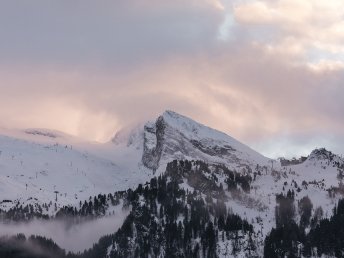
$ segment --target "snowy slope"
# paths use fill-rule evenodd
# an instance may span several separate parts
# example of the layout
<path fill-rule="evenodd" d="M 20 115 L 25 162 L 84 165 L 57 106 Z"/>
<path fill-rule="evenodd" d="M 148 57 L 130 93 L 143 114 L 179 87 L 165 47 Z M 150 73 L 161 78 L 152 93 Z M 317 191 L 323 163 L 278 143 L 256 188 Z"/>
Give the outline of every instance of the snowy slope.
<path fill-rule="evenodd" d="M 224 163 L 240 171 L 257 165 L 267 165 L 269 160 L 231 137 L 223 133 L 200 124 L 188 118 L 171 111 L 166 111 L 154 121 L 119 131 L 111 142 L 103 144 L 90 142 L 56 131 L 44 129 L 10 130 L 0 129 L 0 203 L 4 200 L 12 200 L 1 204 L 0 208 L 8 208 L 18 201 L 22 203 L 41 202 L 55 202 L 57 192 L 57 205 L 76 204 L 94 195 L 101 193 L 108 193 L 133 187 L 148 180 L 156 171 L 163 172 L 167 163 L 175 159 L 188 159 L 201 160 L 211 163 Z"/>
<path fill-rule="evenodd" d="M 167 163 L 175 159 L 201 160 L 211 164 L 224 164 L 230 169 L 253 176 L 259 172 L 252 184 L 252 191 L 243 197 L 233 196 L 229 205 L 233 211 L 252 221 L 258 221 L 256 226 L 267 233 L 274 224 L 275 195 L 293 188 L 296 192 L 297 201 L 306 195 L 310 196 L 315 206 L 322 206 L 329 215 L 337 197 L 330 198 L 327 190 L 338 186 L 338 164 L 344 163 L 340 157 L 318 150 L 313 152 L 305 162 L 297 165 L 283 167 L 276 161 L 270 160 L 228 135 L 198 123 L 191 119 L 171 111 L 166 111 L 155 120 L 119 131 L 111 141 L 104 144 L 88 142 L 56 131 L 42 129 L 14 130 L 0 130 L 0 208 L 7 209 L 16 203 L 51 202 L 55 203 L 57 190 L 57 205 L 76 205 L 80 202 L 100 193 L 109 193 L 134 187 L 149 180 L 152 176 L 164 171 Z M 258 207 L 267 207 L 263 209 L 252 206 L 252 202 L 259 203 Z M 259 217 L 264 220 L 264 226 L 260 221 Z M 7 199 L 13 202 L 2 202 Z M 307 184 L 301 185 L 304 180 Z"/>
<path fill-rule="evenodd" d="M 295 165 L 283 166 L 276 160 L 270 160 L 229 136 L 223 133 L 198 123 L 188 118 L 171 111 L 166 111 L 153 122 L 146 123 L 142 131 L 142 127 L 137 127 L 122 134 L 123 137 L 119 134 L 114 138 L 114 142 L 124 142 L 129 146 L 135 146 L 140 149 L 143 145 L 143 164 L 154 171 L 164 170 L 166 163 L 174 159 L 202 160 L 211 164 L 225 164 L 228 168 L 253 176 L 256 172 L 256 179 L 252 183 L 250 193 L 243 193 L 237 194 L 229 193 L 230 199 L 227 204 L 233 211 L 254 224 L 256 231 L 261 233 L 262 240 L 275 224 L 276 194 L 286 193 L 290 190 L 295 192 L 296 203 L 305 196 L 309 196 L 315 208 L 322 206 L 325 216 L 329 217 L 336 202 L 342 196 L 338 194 L 330 196 L 328 189 L 337 189 L 340 183 L 338 176 L 340 168 L 344 163 L 343 159 L 323 149 L 314 150 L 309 156 L 305 162 Z M 219 182 L 225 185 L 223 175 L 217 175 Z M 190 188 L 186 184 L 184 188 Z"/>
<path fill-rule="evenodd" d="M 305 196 L 309 196 L 313 204 L 313 210 L 321 205 L 325 217 L 331 216 L 334 205 L 344 194 L 344 187 L 342 183 L 344 176 L 344 158 L 324 149 L 315 149 L 303 163 L 282 166 L 279 161 L 267 158 L 226 134 L 203 125 L 191 119 L 171 111 L 166 111 L 155 120 L 120 130 L 110 142 L 103 144 L 86 141 L 57 131 L 42 129 L 12 130 L 0 129 L 0 209 L 6 210 L 17 204 L 48 203 L 56 204 L 57 208 L 66 205 L 77 205 L 90 197 L 101 193 L 105 194 L 136 187 L 140 183 L 144 183 L 154 176 L 164 172 L 168 162 L 177 159 L 200 160 L 212 165 L 223 164 L 230 169 L 253 178 L 250 191 L 227 191 L 227 207 L 252 223 L 261 242 L 275 225 L 276 194 L 287 193 L 290 189 L 295 192 L 296 203 Z M 226 190 L 226 176 L 223 172 L 214 170 L 217 185 L 222 184 Z M 56 210 L 52 204 L 46 213 L 53 215 Z M 193 187 L 184 182 L 181 186 L 192 191 Z"/>
<path fill-rule="evenodd" d="M 88 199 L 91 196 L 101 193 L 108 193 L 133 187 L 144 180 L 148 179 L 148 171 L 134 163 L 135 169 L 130 170 L 130 167 L 122 167 L 118 165 L 112 160 L 101 157 L 96 153 L 109 152 L 108 146 L 92 143 L 88 143 L 76 138 L 59 133 L 40 129 L 31 130 L 11 132 L 12 136 L 0 135 L 0 208 L 9 208 L 17 202 L 24 203 L 47 203 L 56 201 L 56 193 L 57 191 L 57 205 L 61 206 L 69 204 L 77 204 L 81 201 Z M 2 202 L 5 200 L 11 200 L 12 202 Z M 119 165 L 123 165 L 122 161 Z"/>
<path fill-rule="evenodd" d="M 316 149 L 308 156 L 307 160 L 300 164 L 287 166 L 282 166 L 276 162 L 273 169 L 270 167 L 266 170 L 261 170 L 261 175 L 257 175 L 256 180 L 252 182 L 250 194 L 244 194 L 239 198 L 232 198 L 229 204 L 234 213 L 238 213 L 244 218 L 253 223 L 257 231 L 261 231 L 263 238 L 272 228 L 276 226 L 275 221 L 276 194 L 284 193 L 286 195 L 289 190 L 295 192 L 295 200 L 297 205 L 298 201 L 307 195 L 313 204 L 313 211 L 318 207 L 322 207 L 325 217 L 330 217 L 334 207 L 338 200 L 344 196 L 339 193 L 340 189 L 341 181 L 338 177 L 339 173 L 344 173 L 344 159 L 324 149 Z M 266 207 L 263 211 L 257 208 L 262 206 Z M 333 194 L 329 194 L 330 189 Z M 252 208 L 252 201 L 254 204 Z"/>
<path fill-rule="evenodd" d="M 129 130 L 120 131 L 113 140 L 114 144 L 142 149 L 142 161 L 145 166 L 153 170 L 164 169 L 167 163 L 175 159 L 180 159 L 201 160 L 211 163 L 223 163 L 233 168 L 240 170 L 244 168 L 255 166 L 258 164 L 262 166 L 268 166 L 270 160 L 243 144 L 231 137 L 221 132 L 203 125 L 191 119 L 171 111 L 166 111 L 153 122 L 147 122 L 143 127 L 139 126 Z"/>

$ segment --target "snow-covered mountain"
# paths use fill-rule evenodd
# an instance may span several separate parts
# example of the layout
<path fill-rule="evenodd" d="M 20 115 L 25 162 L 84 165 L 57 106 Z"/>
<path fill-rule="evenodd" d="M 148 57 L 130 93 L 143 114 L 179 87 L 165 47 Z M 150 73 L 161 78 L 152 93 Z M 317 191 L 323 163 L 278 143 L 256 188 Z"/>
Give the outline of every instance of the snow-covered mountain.
<path fill-rule="evenodd" d="M 155 171 L 160 168 L 164 169 L 164 167 L 170 160 L 179 159 L 202 160 L 206 162 L 213 163 L 227 164 L 227 165 L 237 169 L 244 168 L 248 166 L 263 165 L 268 165 L 269 159 L 265 157 L 231 137 L 221 132 L 203 125 L 191 119 L 171 111 L 166 111 L 153 122 L 147 122 L 145 125 L 137 127 L 131 130 L 121 131 L 114 137 L 113 141 L 116 145 L 123 144 L 129 147 L 133 146 L 137 149 L 142 150 L 142 162 L 144 166 Z"/>
<path fill-rule="evenodd" d="M 261 243 L 275 225 L 276 194 L 294 192 L 296 203 L 306 196 L 310 198 L 315 208 L 322 207 L 325 217 L 329 217 L 336 203 L 344 192 L 342 181 L 344 177 L 344 158 L 324 149 L 316 149 L 307 157 L 296 161 L 274 160 L 267 158 L 231 137 L 221 132 L 203 125 L 191 119 L 171 111 L 166 111 L 155 120 L 120 130 L 110 142 L 102 144 L 93 142 L 88 142 L 60 132 L 44 129 L 0 130 L 0 209 L 7 210 L 16 205 L 54 203 L 45 213 L 53 216 L 61 206 L 78 207 L 79 201 L 83 202 L 96 195 L 112 193 L 130 188 L 135 189 L 140 183 L 144 183 L 166 171 L 166 165 L 173 160 L 191 160 L 204 162 L 210 169 L 195 169 L 203 174 L 191 179 L 186 177 L 180 187 L 192 191 L 198 188 L 197 184 L 201 184 L 202 191 L 211 185 L 225 190 L 226 205 L 231 211 L 252 224 Z M 230 188 L 229 180 L 239 180 L 238 186 L 234 190 Z M 297 215 L 295 220 L 301 220 Z"/>
<path fill-rule="evenodd" d="M 171 111 L 166 111 L 154 121 L 131 128 L 119 131 L 110 143 L 103 144 L 86 142 L 82 140 L 60 132 L 45 129 L 9 130 L 2 130 L 0 137 L 0 192 L 2 200 L 20 200 L 24 203 L 28 199 L 38 201 L 47 202 L 56 200 L 56 190 L 58 194 L 58 203 L 62 205 L 76 203 L 98 193 L 104 193 L 127 189 L 147 180 L 156 170 L 163 171 L 167 163 L 175 159 L 186 159 L 201 160 L 212 163 L 223 163 L 238 170 L 257 165 L 267 165 L 269 160 L 231 137 L 225 134 L 200 124 L 190 119 Z"/>
<path fill-rule="evenodd" d="M 166 111 L 155 120 L 126 129 L 120 130 L 110 142 L 104 144 L 88 142 L 60 132 L 45 129 L 5 130 L 0 130 L 0 192 L 2 200 L 20 200 L 24 202 L 28 199 L 43 202 L 56 201 L 56 191 L 58 196 L 57 200 L 58 205 L 74 204 L 93 195 L 127 189 L 148 180 L 153 174 L 164 172 L 167 163 L 175 159 L 201 160 L 211 164 L 224 164 L 229 168 L 242 173 L 253 173 L 258 168 L 269 176 L 259 178 L 263 185 L 275 182 L 277 177 L 299 180 L 309 171 L 320 170 L 321 173 L 306 174 L 305 178 L 318 181 L 325 177 L 326 188 L 338 185 L 336 168 L 328 165 L 328 159 L 332 162 L 343 162 L 337 156 L 326 157 L 324 153 L 313 152 L 306 162 L 295 166 L 285 167 L 280 166 L 277 161 L 272 161 L 226 134 L 198 123 L 191 119 L 171 111 Z M 271 167 L 275 163 L 275 175 L 271 177 Z M 269 187 L 258 187 L 266 193 Z M 291 176 L 291 171 L 296 174 Z M 279 183 L 274 183 L 276 188 Z"/>
<path fill-rule="evenodd" d="M 44 202 L 57 201 L 58 205 L 76 204 L 92 195 L 126 189 L 148 180 L 156 171 L 163 172 L 168 162 L 177 159 L 202 160 L 211 163 L 223 163 L 239 170 L 257 165 L 267 165 L 269 160 L 231 137 L 223 133 L 200 124 L 188 118 L 171 111 L 166 111 L 154 121 L 127 129 L 119 131 L 111 142 L 103 144 L 88 142 L 60 132 L 43 129 L 11 130 L 0 130 L 0 192 L 2 200 L 10 200 L 14 202 Z M 11 206 L 11 202 L 2 203 L 2 208 Z"/>

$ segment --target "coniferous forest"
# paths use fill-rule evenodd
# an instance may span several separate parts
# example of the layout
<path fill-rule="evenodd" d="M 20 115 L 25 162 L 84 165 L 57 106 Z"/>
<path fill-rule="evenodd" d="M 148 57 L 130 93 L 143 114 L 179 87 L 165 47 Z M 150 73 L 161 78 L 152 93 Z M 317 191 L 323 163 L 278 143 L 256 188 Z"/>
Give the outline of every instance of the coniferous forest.
<path fill-rule="evenodd" d="M 112 194 L 90 197 L 89 201 L 81 202 L 78 207 L 64 207 L 57 211 L 55 218 L 51 218 L 40 215 L 39 210 L 47 207 L 17 207 L 6 212 L 2 211 L 1 215 L 3 219 L 18 221 L 27 221 L 33 218 L 43 219 L 72 219 L 73 223 L 78 223 L 85 219 L 92 219 L 105 215 L 109 205 L 123 204 L 123 208 L 130 211 L 123 224 L 117 232 L 103 237 L 90 249 L 78 254 L 67 252 L 56 245 L 52 240 L 39 236 L 26 237 L 22 234 L 0 238 L 0 257 L 68 257 L 72 258 L 123 257 L 219 257 L 219 248 L 223 255 L 233 256 L 260 257 L 258 250 L 264 245 L 264 257 L 270 258 L 279 257 L 320 257 L 324 255 L 338 257 L 344 257 L 344 199 L 339 201 L 330 218 L 323 218 L 322 209 L 318 208 L 313 212 L 313 205 L 310 199 L 306 196 L 296 203 L 294 198 L 296 193 L 292 190 L 276 195 L 276 202 L 275 217 L 276 225 L 265 238 L 264 242 L 259 242 L 253 226 L 247 221 L 231 211 L 225 192 L 237 189 L 250 192 L 250 182 L 255 179 L 220 167 L 227 175 L 226 185 L 216 184 L 216 176 L 205 162 L 197 161 L 173 161 L 167 165 L 166 173 L 154 178 L 145 184 L 141 184 L 134 190 L 130 189 Z M 193 188 L 182 187 L 186 183 Z"/>

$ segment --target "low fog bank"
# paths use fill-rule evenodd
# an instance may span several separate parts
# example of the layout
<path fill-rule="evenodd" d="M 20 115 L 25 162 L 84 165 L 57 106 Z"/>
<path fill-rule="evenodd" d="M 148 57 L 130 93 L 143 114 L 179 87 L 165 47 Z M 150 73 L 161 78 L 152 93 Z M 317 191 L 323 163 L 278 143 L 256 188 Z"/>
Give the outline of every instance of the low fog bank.
<path fill-rule="evenodd" d="M 115 215 L 85 222 L 79 224 L 73 225 L 65 221 L 47 221 L 35 220 L 28 223 L 14 223 L 6 224 L 0 223 L 0 236 L 11 235 L 15 235 L 21 233 L 25 234 L 27 238 L 31 235 L 37 235 L 44 236 L 47 238 L 51 238 L 54 242 L 67 251 L 77 252 L 81 252 L 92 247 L 94 243 L 98 242 L 99 238 L 105 235 L 115 233 L 120 227 L 129 213 L 124 211 Z"/>

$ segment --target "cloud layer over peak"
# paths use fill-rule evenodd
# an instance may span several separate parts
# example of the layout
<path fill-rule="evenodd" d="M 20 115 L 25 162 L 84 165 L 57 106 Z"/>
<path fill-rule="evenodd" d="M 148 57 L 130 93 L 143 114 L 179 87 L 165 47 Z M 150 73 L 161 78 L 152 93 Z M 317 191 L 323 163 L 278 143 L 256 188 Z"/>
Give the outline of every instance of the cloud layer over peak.
<path fill-rule="evenodd" d="M 344 153 L 344 107 L 343 103 L 344 91 L 342 84 L 344 72 L 343 24 L 344 8 L 342 1 L 251 0 L 221 1 L 217 0 L 164 2 L 160 1 L 57 1 L 49 2 L 38 0 L 26 2 L 13 0 L 0 2 L 0 117 L 2 124 L 11 127 L 48 127 L 95 140 L 107 141 L 122 126 L 135 121 L 153 118 L 166 109 L 172 109 L 225 132 L 271 156 L 289 154 L 291 149 L 297 154 L 303 154 L 320 143 L 338 152 Z"/>

